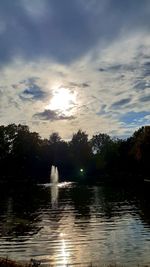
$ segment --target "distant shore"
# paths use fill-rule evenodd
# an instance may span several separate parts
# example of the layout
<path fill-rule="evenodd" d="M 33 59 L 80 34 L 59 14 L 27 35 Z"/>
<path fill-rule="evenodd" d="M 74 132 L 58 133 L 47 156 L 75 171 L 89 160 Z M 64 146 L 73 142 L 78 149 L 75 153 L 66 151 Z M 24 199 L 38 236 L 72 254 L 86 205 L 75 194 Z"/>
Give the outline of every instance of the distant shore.
<path fill-rule="evenodd" d="M 0 267 L 30 267 L 33 265 L 30 263 L 23 263 L 8 259 L 9 258 L 0 258 Z"/>
<path fill-rule="evenodd" d="M 29 260 L 31 261 L 27 263 L 16 262 L 18 261 L 7 259 L 9 258 L 0 258 L 0 267 L 36 267 L 41 266 L 43 265 L 39 262 L 41 261 L 37 261 L 33 259 Z M 107 265 L 103 264 L 103 265 L 88 263 L 78 263 L 76 264 L 66 264 L 66 267 L 77 266 L 94 267 L 103 267 L 101 266 L 106 267 L 125 267 L 125 265 L 109 264 Z M 147 265 L 141 265 L 139 264 L 136 266 L 141 267 L 150 267 Z M 57 265 L 52 264 L 52 265 L 50 264 L 47 266 L 51 267 L 55 267 Z M 45 263 L 44 266 L 46 266 Z"/>

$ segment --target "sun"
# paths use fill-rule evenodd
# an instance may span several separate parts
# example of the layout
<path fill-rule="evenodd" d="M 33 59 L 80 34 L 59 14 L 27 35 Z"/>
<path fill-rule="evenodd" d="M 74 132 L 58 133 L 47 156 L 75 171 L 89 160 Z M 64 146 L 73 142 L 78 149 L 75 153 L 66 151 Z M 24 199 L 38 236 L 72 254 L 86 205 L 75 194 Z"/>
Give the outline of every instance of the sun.
<path fill-rule="evenodd" d="M 61 87 L 56 89 L 53 92 L 53 96 L 48 106 L 46 107 L 52 110 L 56 110 L 62 112 L 60 113 L 69 114 L 71 113 L 71 109 L 75 106 L 76 102 L 76 93 L 68 88 Z"/>

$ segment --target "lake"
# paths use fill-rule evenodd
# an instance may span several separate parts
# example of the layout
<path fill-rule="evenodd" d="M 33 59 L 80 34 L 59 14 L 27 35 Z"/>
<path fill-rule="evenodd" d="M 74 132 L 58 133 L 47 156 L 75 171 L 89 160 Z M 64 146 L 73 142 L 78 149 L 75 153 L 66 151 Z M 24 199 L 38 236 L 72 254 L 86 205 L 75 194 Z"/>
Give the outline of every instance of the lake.
<path fill-rule="evenodd" d="M 95 186 L 73 184 L 68 184 L 62 183 L 59 187 L 55 186 L 40 186 L 30 187 L 26 186 L 14 189 L 5 187 L 0 189 L 0 256 L 8 257 L 13 259 L 26 261 L 32 258 L 39 260 L 44 264 L 54 264 L 54 266 L 66 266 L 66 264 L 77 264 L 81 263 L 86 267 L 91 261 L 95 267 L 99 261 L 100 265 L 113 263 L 122 264 L 126 266 L 133 266 L 150 264 L 150 198 L 149 196 L 150 188 L 142 188 L 138 189 L 130 188 L 123 189 L 119 187 L 105 185 Z"/>

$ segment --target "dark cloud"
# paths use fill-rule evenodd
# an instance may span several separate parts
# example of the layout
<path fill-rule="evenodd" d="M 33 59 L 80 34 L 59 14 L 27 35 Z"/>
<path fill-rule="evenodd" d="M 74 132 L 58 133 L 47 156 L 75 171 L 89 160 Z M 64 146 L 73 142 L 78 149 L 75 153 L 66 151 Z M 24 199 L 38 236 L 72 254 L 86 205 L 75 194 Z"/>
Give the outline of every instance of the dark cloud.
<path fill-rule="evenodd" d="M 89 87 L 89 84 L 87 83 L 82 83 L 82 87 L 85 88 L 85 87 Z"/>
<path fill-rule="evenodd" d="M 150 87 L 150 82 L 148 78 L 150 77 L 150 62 L 148 61 L 144 62 L 143 64 L 139 64 L 139 66 L 135 66 L 135 69 L 139 71 L 140 75 L 137 77 L 135 77 L 135 80 L 133 88 L 137 91 L 139 91 L 137 92 L 143 91 L 148 88 Z M 142 54 L 142 56 L 139 61 L 138 57 L 138 55 L 136 59 L 136 60 L 140 62 L 140 60 L 144 60 L 145 58 L 144 54 Z"/>
<path fill-rule="evenodd" d="M 149 76 L 150 76 L 150 62 L 145 62 L 143 65 L 143 75 L 144 77 Z"/>
<path fill-rule="evenodd" d="M 113 103 L 111 107 L 113 108 L 117 108 L 123 106 L 127 104 L 131 101 L 131 98 L 124 98 L 126 99 L 122 99 L 118 101 Z"/>
<path fill-rule="evenodd" d="M 50 121 L 65 120 L 71 120 L 76 118 L 73 116 L 66 116 L 62 114 L 58 115 L 56 111 L 45 109 L 47 110 L 45 110 L 42 112 L 37 113 L 33 115 L 34 118 L 42 120 Z"/>
<path fill-rule="evenodd" d="M 87 82 L 80 83 L 70 82 L 69 85 L 73 87 L 78 87 L 83 88 L 90 87 L 90 84 Z"/>
<path fill-rule="evenodd" d="M 34 84 L 29 88 L 26 88 L 20 96 L 21 99 L 28 100 L 41 100 L 45 98 L 46 97 L 46 93 L 43 91 L 41 89 L 38 85 Z"/>
<path fill-rule="evenodd" d="M 20 84 L 24 84 L 28 86 L 29 86 L 36 83 L 40 78 L 38 77 L 28 77 L 30 78 L 20 81 Z"/>
<path fill-rule="evenodd" d="M 1 64 L 6 63 L 18 56 L 24 57 L 26 59 L 31 60 L 43 57 L 49 57 L 59 61 L 60 62 L 69 62 L 85 53 L 98 43 L 101 44 L 111 41 L 118 36 L 122 29 L 125 31 L 133 31 L 142 29 L 149 30 L 150 24 L 149 0 L 128 0 L 124 1 L 116 0 L 100 0 L 92 1 L 78 0 L 74 1 L 66 0 L 44 0 L 40 1 L 16 0 L 1 0 L 0 15 L 0 60 Z"/>
<path fill-rule="evenodd" d="M 99 68 L 98 71 L 103 72 L 106 70 L 103 68 Z"/>
<path fill-rule="evenodd" d="M 28 79 L 20 82 L 21 85 L 25 85 L 25 87 L 24 91 L 20 94 L 20 98 L 25 101 L 32 100 L 36 101 L 37 100 L 43 100 L 47 95 L 47 93 L 43 91 L 41 87 L 40 86 L 36 84 L 36 82 L 38 79 L 39 78 L 32 77 Z M 13 85 L 13 89 L 14 88 L 18 87 L 18 85 Z"/>
<path fill-rule="evenodd" d="M 104 115 L 108 112 L 106 112 L 107 105 L 105 104 L 103 104 L 100 109 L 100 111 L 96 114 L 99 116 Z"/>
<path fill-rule="evenodd" d="M 150 62 L 146 62 L 145 61 L 144 66 L 150 68 Z"/>
<path fill-rule="evenodd" d="M 142 102 L 150 102 L 150 95 L 146 95 L 148 96 L 144 96 L 139 99 L 141 103 Z"/>
<path fill-rule="evenodd" d="M 150 69 L 146 69 L 145 71 L 144 69 L 144 76 L 147 77 L 145 76 L 150 76 Z"/>
<path fill-rule="evenodd" d="M 129 64 L 111 64 L 113 65 L 109 65 L 102 68 L 101 66 L 98 70 L 100 72 L 113 72 L 120 73 L 128 71 L 133 72 L 136 68 L 137 70 L 137 66 Z M 124 74 L 121 74 L 121 78 L 125 77 L 124 76 Z"/>
<path fill-rule="evenodd" d="M 124 65 L 120 64 L 115 64 L 117 65 L 113 65 L 108 68 L 108 70 L 113 71 L 115 72 L 120 70 L 124 68 Z"/>
<path fill-rule="evenodd" d="M 8 96 L 7 100 L 8 102 L 9 107 L 10 106 L 14 106 L 16 108 L 20 110 L 20 106 L 18 102 L 12 97 Z"/>
<path fill-rule="evenodd" d="M 138 91 L 142 91 L 146 89 L 147 88 L 147 84 L 145 80 L 142 79 L 145 77 L 141 77 L 141 80 L 137 80 L 135 85 L 134 88 Z"/>

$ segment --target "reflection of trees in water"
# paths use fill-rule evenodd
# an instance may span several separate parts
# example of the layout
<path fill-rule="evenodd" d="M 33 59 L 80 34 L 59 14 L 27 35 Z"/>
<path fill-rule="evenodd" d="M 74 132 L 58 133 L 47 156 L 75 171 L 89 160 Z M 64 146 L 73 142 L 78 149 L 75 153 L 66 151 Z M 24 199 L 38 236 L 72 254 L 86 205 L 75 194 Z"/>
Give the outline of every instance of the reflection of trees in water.
<path fill-rule="evenodd" d="M 72 205 L 74 206 L 75 212 L 75 219 L 80 219 L 82 218 L 88 220 L 88 219 L 90 220 L 91 215 L 90 206 L 92 203 L 92 190 L 91 190 L 85 186 L 76 186 L 78 187 L 73 187 L 70 192 L 71 196 Z"/>
<path fill-rule="evenodd" d="M 62 219 L 63 213 L 67 205 L 64 199 L 67 199 L 67 192 L 66 188 L 59 190 L 57 186 L 47 187 L 38 186 L 32 187 L 24 187 L 11 189 L 7 187 L 0 190 L 0 236 L 4 236 L 10 238 L 21 236 L 33 235 L 37 234 L 42 227 L 48 228 L 49 233 L 51 227 L 55 233 L 53 239 L 57 238 L 58 230 L 60 226 L 60 220 Z M 58 192 L 60 190 L 60 196 L 59 196 Z"/>
<path fill-rule="evenodd" d="M 111 220 L 115 221 L 117 217 L 122 217 L 129 212 L 134 215 L 139 213 L 140 218 L 150 227 L 150 213 L 149 188 L 145 191 L 133 189 L 124 189 L 116 187 L 105 186 L 95 187 L 80 186 L 69 188 L 59 188 L 59 195 L 58 192 L 58 188 L 43 188 L 39 186 L 35 187 L 25 187 L 12 189 L 0 187 L 0 236 L 4 236 L 9 238 L 21 236 L 32 235 L 37 234 L 42 227 L 47 227 L 50 232 L 50 226 L 55 235 L 50 237 L 54 240 L 59 236 L 60 225 L 64 223 L 63 220 L 69 221 L 69 218 L 65 217 L 67 213 L 65 213 L 68 208 L 69 211 L 68 216 L 78 224 L 80 221 L 86 221 L 86 223 L 81 224 L 80 227 L 85 229 L 88 225 L 93 215 L 100 220 Z"/>
<path fill-rule="evenodd" d="M 134 209 L 135 202 L 135 198 L 131 189 L 109 186 L 103 186 L 97 187 L 97 186 L 93 188 L 94 198 L 94 203 L 92 207 L 92 211 L 94 212 L 96 217 L 101 217 L 102 219 L 109 220 L 115 220 L 118 215 L 121 219 L 121 217 L 128 213 L 128 209 L 132 210 L 131 207 Z"/>
<path fill-rule="evenodd" d="M 116 220 L 116 216 L 120 218 L 128 214 L 129 213 L 134 216 L 139 215 L 143 222 L 150 226 L 150 193 L 149 195 L 150 189 L 150 185 L 147 189 L 146 187 L 141 188 L 135 187 L 128 188 L 130 187 L 123 188 L 115 186 L 106 186 L 102 187 L 96 187 L 96 191 L 95 198 L 97 201 L 97 205 L 94 206 L 95 212 L 96 214 L 100 214 L 100 216 L 105 218 L 106 219 Z"/>
<path fill-rule="evenodd" d="M 10 238 L 21 235 L 25 235 L 29 233 L 32 235 L 36 234 L 39 230 L 38 224 L 41 219 L 38 213 L 38 211 L 44 203 L 46 204 L 49 199 L 45 191 L 43 195 L 43 193 L 40 187 L 31 187 L 33 188 L 28 187 L 24 187 L 12 189 L 6 188 L 1 188 L 0 197 L 0 235 L 3 236 L 7 236 Z M 6 193 L 4 195 L 2 191 Z"/>
<path fill-rule="evenodd" d="M 122 217 L 129 214 L 134 215 L 139 213 L 141 218 L 150 225 L 150 213 L 149 188 L 147 188 L 147 193 L 144 188 L 143 190 L 136 188 L 131 188 L 127 187 L 125 188 L 114 186 L 97 186 L 93 187 L 83 186 L 76 186 L 78 187 L 59 189 L 59 195 L 58 208 L 62 212 L 55 213 L 55 218 L 58 223 L 61 218 L 61 213 L 65 210 L 67 199 L 72 202 L 68 204 L 74 207 L 74 214 L 75 220 L 85 219 L 87 223 L 84 227 L 88 226 L 93 212 L 94 212 L 95 216 L 105 220 L 111 220 L 115 221 L 117 217 Z M 48 214 L 53 221 L 53 219 L 50 213 Z"/>
<path fill-rule="evenodd" d="M 137 190 L 136 195 L 138 202 L 137 200 L 136 206 L 138 210 L 139 214 L 140 217 L 144 224 L 146 224 L 150 229 L 150 185 L 147 185 L 147 184 L 143 186 L 143 188 L 141 187 Z"/>

